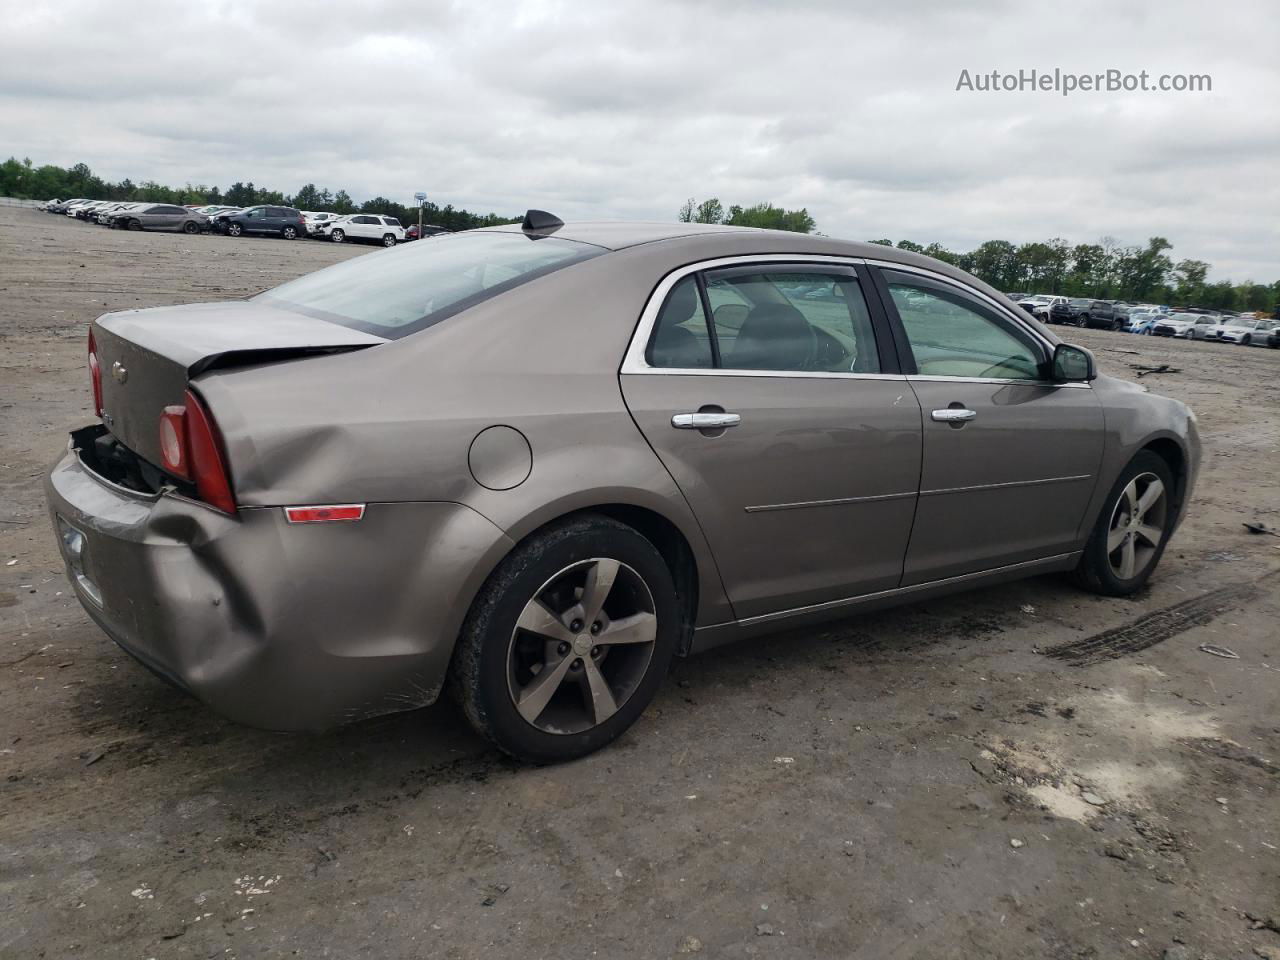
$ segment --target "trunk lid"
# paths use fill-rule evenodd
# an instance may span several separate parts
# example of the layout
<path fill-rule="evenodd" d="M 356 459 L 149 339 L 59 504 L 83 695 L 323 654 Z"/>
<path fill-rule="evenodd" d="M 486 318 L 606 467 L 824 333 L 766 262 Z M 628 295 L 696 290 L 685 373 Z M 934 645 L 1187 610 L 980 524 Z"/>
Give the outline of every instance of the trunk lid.
<path fill-rule="evenodd" d="M 313 354 L 327 354 L 365 348 L 386 342 L 383 338 L 318 319 L 254 302 L 233 301 L 138 310 L 104 315 L 94 322 L 93 330 L 101 373 L 103 421 L 109 431 L 126 447 L 152 464 L 161 464 L 159 422 L 165 406 L 183 404 L 189 382 L 209 369 L 280 361 Z"/>

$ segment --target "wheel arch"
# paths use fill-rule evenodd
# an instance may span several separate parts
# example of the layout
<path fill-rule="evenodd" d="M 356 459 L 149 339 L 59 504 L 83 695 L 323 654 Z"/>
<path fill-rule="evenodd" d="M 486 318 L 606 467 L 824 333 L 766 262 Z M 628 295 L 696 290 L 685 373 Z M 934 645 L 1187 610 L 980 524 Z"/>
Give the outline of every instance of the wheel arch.
<path fill-rule="evenodd" d="M 1173 501 L 1173 516 L 1180 517 L 1187 492 L 1189 472 L 1189 462 L 1187 452 L 1178 439 L 1171 435 L 1153 437 L 1144 443 L 1137 452 L 1149 451 L 1159 456 L 1166 462 L 1175 481 L 1175 487 Z"/>
<path fill-rule="evenodd" d="M 690 650 L 701 598 L 701 577 L 710 572 L 700 566 L 697 554 L 687 535 L 676 522 L 651 506 L 615 499 L 586 505 L 576 506 L 550 516 L 541 516 L 516 531 L 507 531 L 512 540 L 511 548 L 493 564 L 493 570 L 497 568 L 507 556 L 526 541 L 550 528 L 583 516 L 593 514 L 603 516 L 634 529 L 652 543 L 662 557 L 674 581 L 682 616 L 680 640 L 677 649 L 678 655 L 686 655 Z"/>

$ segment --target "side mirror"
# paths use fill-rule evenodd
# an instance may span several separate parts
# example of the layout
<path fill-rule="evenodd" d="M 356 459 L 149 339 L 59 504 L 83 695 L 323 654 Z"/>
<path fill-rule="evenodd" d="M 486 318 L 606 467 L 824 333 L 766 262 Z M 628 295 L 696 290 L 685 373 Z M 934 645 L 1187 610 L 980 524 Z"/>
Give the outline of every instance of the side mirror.
<path fill-rule="evenodd" d="M 1088 382 L 1097 378 L 1097 372 L 1095 359 L 1090 351 L 1081 347 L 1060 342 L 1055 348 L 1052 360 L 1052 377 L 1055 382 Z"/>

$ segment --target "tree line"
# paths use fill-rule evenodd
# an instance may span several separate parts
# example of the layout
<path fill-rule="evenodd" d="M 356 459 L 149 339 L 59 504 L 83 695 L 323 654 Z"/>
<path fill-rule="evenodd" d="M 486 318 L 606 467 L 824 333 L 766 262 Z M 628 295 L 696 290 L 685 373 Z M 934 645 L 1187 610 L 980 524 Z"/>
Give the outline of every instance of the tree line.
<path fill-rule="evenodd" d="M 1074 297 L 1139 301 L 1214 309 L 1269 311 L 1280 304 L 1280 281 L 1267 284 L 1254 282 L 1206 281 L 1212 265 L 1200 259 L 1172 259 L 1170 240 L 1156 236 L 1142 246 L 1121 246 L 1114 238 L 1104 237 L 1097 243 L 1072 245 L 1060 238 L 1017 245 L 1003 240 L 988 241 L 969 252 L 953 252 L 935 242 L 926 246 L 907 240 L 880 239 L 871 242 L 923 254 L 946 262 L 975 275 L 1001 291 L 1056 294 Z"/>
<path fill-rule="evenodd" d="M 1164 304 L 1222 309 L 1267 311 L 1280 307 L 1280 280 L 1271 284 L 1207 280 L 1212 265 L 1200 259 L 1172 259 L 1170 240 L 1152 236 L 1144 246 L 1121 246 L 1114 238 L 1104 237 L 1097 243 L 1071 244 L 1060 238 L 1017 245 L 1003 240 L 987 241 L 968 253 L 952 251 L 935 242 L 926 246 L 909 240 L 878 239 L 870 242 L 920 253 L 953 265 L 1006 292 L 1044 293 L 1086 298 L 1150 301 Z M 678 212 L 683 222 L 714 223 L 787 230 L 809 234 L 817 225 L 805 209 L 789 211 L 765 202 L 749 208 L 733 205 L 726 210 L 718 198 L 701 201 L 689 199 Z"/>
<path fill-rule="evenodd" d="M 65 168 L 50 164 L 34 166 L 30 160 L 11 157 L 0 165 L 0 196 L 44 200 L 55 198 L 83 197 L 89 199 L 131 201 L 177 204 L 224 204 L 243 207 L 258 204 L 273 204 L 311 211 L 326 211 L 340 214 L 373 213 L 398 217 L 406 226 L 418 220 L 418 206 L 401 204 L 381 196 L 357 204 L 346 191 L 306 184 L 293 195 L 258 187 L 252 182 L 235 182 L 224 191 L 216 186 L 186 184 L 182 187 L 165 186 L 151 180 L 136 184 L 128 178 L 114 183 L 98 177 L 84 162 Z M 494 213 L 478 214 L 447 204 L 441 206 L 429 201 L 423 207 L 423 221 L 452 230 L 463 230 L 520 221 L 519 217 L 505 217 Z"/>

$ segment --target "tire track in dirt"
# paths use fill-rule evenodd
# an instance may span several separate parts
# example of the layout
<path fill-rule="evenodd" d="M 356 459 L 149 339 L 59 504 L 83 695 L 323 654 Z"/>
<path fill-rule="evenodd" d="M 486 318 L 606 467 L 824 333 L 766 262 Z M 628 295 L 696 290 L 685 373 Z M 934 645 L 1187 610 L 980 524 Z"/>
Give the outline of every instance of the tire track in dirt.
<path fill-rule="evenodd" d="M 1080 639 L 1071 641 L 1042 650 L 1043 655 L 1079 666 L 1084 666 L 1141 651 L 1215 619 L 1222 614 L 1254 598 L 1260 593 L 1263 582 L 1276 576 L 1279 570 L 1249 583 L 1228 586 L 1180 602 L 1145 615 L 1127 624 Z"/>

